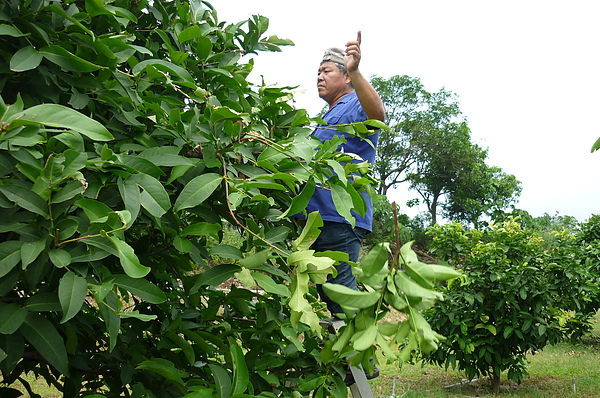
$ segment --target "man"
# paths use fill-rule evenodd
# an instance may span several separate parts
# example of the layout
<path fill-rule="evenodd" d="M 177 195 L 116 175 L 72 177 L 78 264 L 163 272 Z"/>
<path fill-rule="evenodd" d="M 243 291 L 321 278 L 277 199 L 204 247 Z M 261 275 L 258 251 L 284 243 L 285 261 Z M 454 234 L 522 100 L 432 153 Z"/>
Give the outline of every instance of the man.
<path fill-rule="evenodd" d="M 329 104 L 329 109 L 323 117 L 327 124 L 318 126 L 312 134 L 324 142 L 339 134 L 344 134 L 348 142 L 339 148 L 346 153 L 358 154 L 363 160 L 375 163 L 375 148 L 380 133 L 376 132 L 368 137 L 373 145 L 360 138 L 336 131 L 335 125 L 374 119 L 384 121 L 385 110 L 379 95 L 359 70 L 361 55 L 361 33 L 359 30 L 356 41 L 348 41 L 345 51 L 337 48 L 327 49 L 319 68 L 317 84 L 319 96 Z M 355 229 L 338 213 L 332 199 L 330 190 L 317 188 L 307 208 L 307 212 L 319 211 L 324 223 L 318 238 L 311 247 L 318 252 L 331 250 L 347 253 L 351 262 L 358 261 L 362 238 L 371 231 L 372 217 L 372 202 L 368 195 L 363 195 L 367 203 L 367 211 L 364 217 L 353 212 L 356 222 Z M 348 263 L 342 262 L 336 266 L 338 273 L 335 278 L 329 277 L 329 282 L 344 285 L 353 289 L 357 289 L 356 279 Z M 319 284 L 319 293 L 332 315 L 343 312 L 340 306 L 328 298 Z"/>

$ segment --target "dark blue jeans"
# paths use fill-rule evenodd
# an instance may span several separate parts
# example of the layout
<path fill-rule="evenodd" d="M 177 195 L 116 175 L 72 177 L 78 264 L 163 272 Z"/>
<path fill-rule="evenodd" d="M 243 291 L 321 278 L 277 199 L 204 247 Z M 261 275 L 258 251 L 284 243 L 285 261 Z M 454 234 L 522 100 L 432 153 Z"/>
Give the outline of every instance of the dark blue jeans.
<path fill-rule="evenodd" d="M 337 251 L 347 253 L 351 262 L 357 262 L 359 257 L 362 239 L 369 232 L 361 227 L 353 228 L 348 224 L 324 221 L 324 226 L 320 228 L 321 233 L 315 242 L 311 246 L 316 252 L 333 251 Z M 327 282 L 343 285 L 355 290 L 357 290 L 356 278 L 352 273 L 351 265 L 345 262 L 340 262 L 336 267 L 338 274 L 334 279 L 331 274 L 328 278 Z M 328 309 L 332 315 L 343 312 L 342 308 L 337 303 L 333 301 L 324 293 L 321 285 L 317 285 L 317 289 L 321 298 L 326 304 Z"/>

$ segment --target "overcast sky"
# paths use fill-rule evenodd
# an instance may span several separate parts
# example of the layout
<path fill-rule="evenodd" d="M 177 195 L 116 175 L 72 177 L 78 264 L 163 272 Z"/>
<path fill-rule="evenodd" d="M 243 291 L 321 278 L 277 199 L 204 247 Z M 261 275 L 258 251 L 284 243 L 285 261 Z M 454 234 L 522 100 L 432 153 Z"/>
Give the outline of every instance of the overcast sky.
<path fill-rule="evenodd" d="M 375 75 L 386 78 L 396 75 L 407 75 L 420 78 L 428 91 L 436 91 L 443 87 L 457 94 L 461 110 L 467 118 L 474 142 L 489 150 L 488 164 L 500 167 L 522 182 L 523 192 L 517 207 L 526 210 L 535 218 L 545 213 L 574 216 L 583 222 L 593 214 L 600 214 L 600 151 L 591 154 L 591 147 L 600 136 L 599 118 L 600 114 L 600 2 L 595 0 L 549 1 L 414 0 L 320 1 L 284 2 L 280 0 L 229 0 L 212 2 L 221 21 L 239 22 L 256 13 L 268 17 L 270 22 L 267 34 L 292 39 L 295 47 L 283 47 L 282 53 L 259 53 L 250 80 L 258 83 L 263 75 L 267 84 L 297 86 L 296 107 L 307 109 L 312 117 L 326 104 L 317 96 L 316 71 L 324 50 L 329 47 L 343 47 L 348 40 L 355 40 L 358 29 L 362 31 L 362 73 L 368 77 Z M 398 191 L 389 195 L 407 214 L 415 213 L 405 207 L 406 200 L 418 196 L 401 185 Z"/>

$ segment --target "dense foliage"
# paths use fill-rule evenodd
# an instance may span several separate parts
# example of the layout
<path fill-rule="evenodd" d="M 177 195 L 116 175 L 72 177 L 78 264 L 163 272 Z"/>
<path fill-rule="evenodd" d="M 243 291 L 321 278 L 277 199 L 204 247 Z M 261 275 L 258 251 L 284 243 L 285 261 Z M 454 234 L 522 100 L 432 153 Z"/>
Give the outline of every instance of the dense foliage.
<path fill-rule="evenodd" d="M 480 375 L 491 376 L 497 394 L 501 373 L 506 370 L 508 379 L 520 382 L 526 373 L 526 354 L 535 352 L 570 337 L 575 338 L 589 330 L 591 318 L 600 307 L 598 293 L 600 261 L 598 255 L 598 237 L 588 238 L 593 232 L 575 236 L 565 231 L 556 233 L 556 244 L 550 249 L 546 249 L 542 238 L 524 227 L 514 218 L 485 229 L 468 231 L 458 224 L 433 227 L 429 232 L 433 237 L 432 252 L 462 269 L 469 280 L 467 284 L 451 283 L 444 291 L 447 299 L 427 313 L 427 318 L 437 330 L 443 330 L 448 338 L 427 360 L 437 364 L 459 368 L 470 378 Z M 598 230 L 598 220 L 593 218 L 583 228 L 585 232 Z"/>
<path fill-rule="evenodd" d="M 406 343 L 408 352 L 424 347 L 428 352 L 440 340 L 419 313 L 442 296 L 434 291 L 434 282 L 458 275 L 446 267 L 429 267 L 418 262 L 407 245 L 388 267 L 388 247 L 378 244 L 357 269 L 365 285 L 362 292 L 336 292 L 348 311 L 347 327 L 340 335 L 325 334 L 319 323 L 324 314 L 313 284 L 323 283 L 341 254 L 316 255 L 309 245 L 319 233 L 320 217 L 312 213 L 303 229 L 290 216 L 303 212 L 316 184 L 328 185 L 340 213 L 352 221 L 349 210 L 364 211 L 363 192 L 371 182 L 368 165 L 336 151 L 342 137 L 323 143 L 311 139 L 307 113 L 290 106 L 291 94 L 284 88 L 251 86 L 246 79 L 254 64 L 241 56 L 263 50 L 276 51 L 291 41 L 265 36 L 269 19 L 257 16 L 235 24 L 218 21 L 215 9 L 207 1 L 71 1 L 2 1 L 0 11 L 0 344 L 1 396 L 16 394 L 10 385 L 19 379 L 30 389 L 22 375 L 31 372 L 57 387 L 64 396 L 200 397 L 285 396 L 345 396 L 346 388 L 340 377 L 347 356 L 369 368 L 369 358 L 378 346 L 393 360 L 403 360 L 390 347 Z M 410 322 L 381 325 L 377 322 L 393 307 L 406 313 Z M 370 135 L 364 123 L 342 127 L 351 134 Z M 236 243 L 223 241 L 224 231 L 232 229 L 240 235 Z M 222 286 L 234 277 L 237 283 Z"/>

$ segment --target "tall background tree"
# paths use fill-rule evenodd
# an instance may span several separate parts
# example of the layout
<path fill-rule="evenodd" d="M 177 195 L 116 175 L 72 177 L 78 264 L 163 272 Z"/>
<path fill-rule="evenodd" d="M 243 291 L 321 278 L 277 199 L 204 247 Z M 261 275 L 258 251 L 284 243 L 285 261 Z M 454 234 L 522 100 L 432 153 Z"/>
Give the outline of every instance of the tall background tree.
<path fill-rule="evenodd" d="M 420 79 L 407 76 L 394 76 L 388 79 L 373 77 L 372 83 L 379 93 L 386 107 L 386 120 L 391 129 L 381 134 L 375 169 L 379 194 L 386 194 L 390 188 L 399 188 L 402 183 L 418 193 L 428 209 L 432 225 L 436 223 L 438 215 L 454 220 L 475 224 L 485 215 L 491 216 L 495 212 L 501 211 L 513 204 L 521 193 L 520 184 L 514 176 L 504 173 L 500 168 L 486 165 L 487 151 L 472 142 L 470 128 L 460 109 L 456 95 L 443 89 L 433 93 L 426 91 Z"/>

